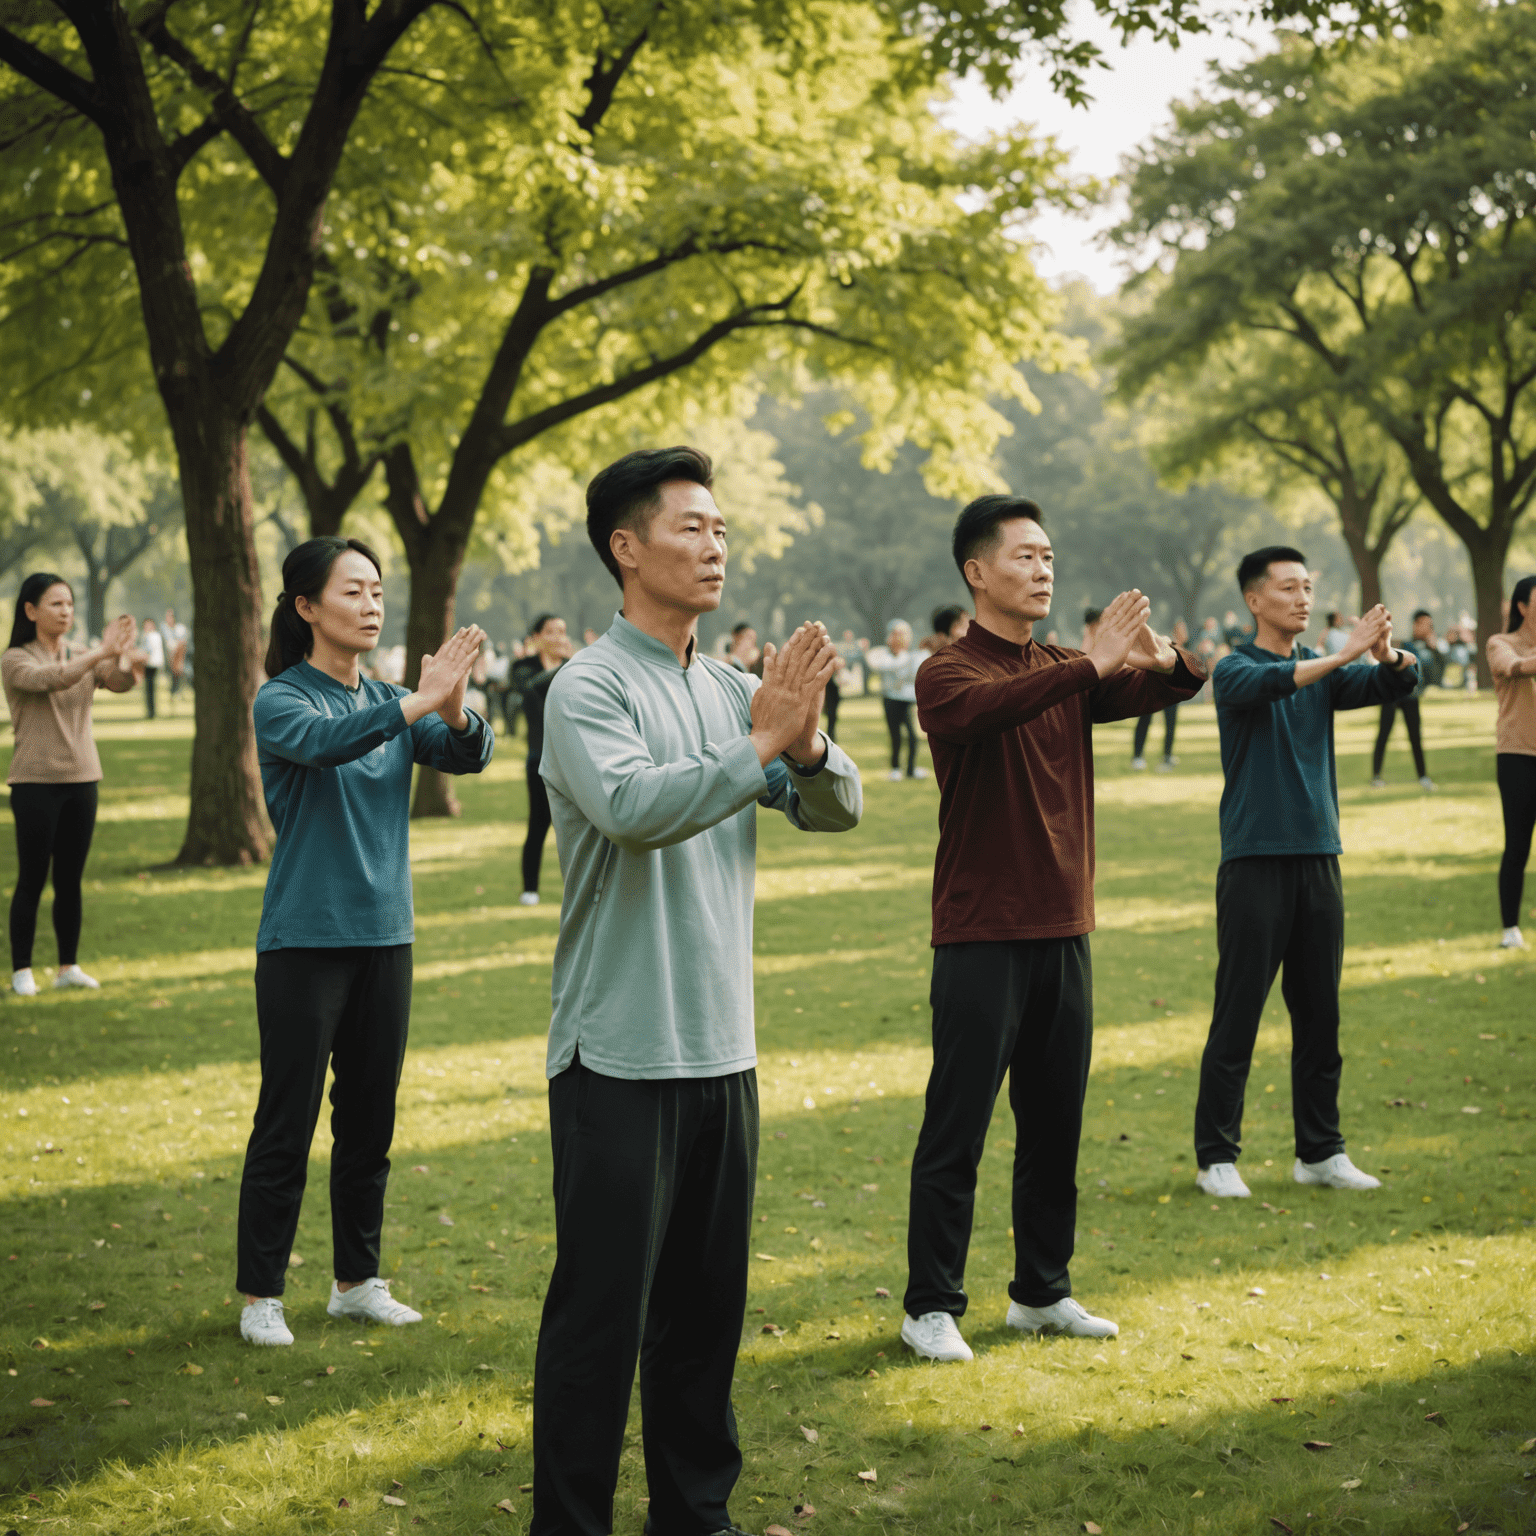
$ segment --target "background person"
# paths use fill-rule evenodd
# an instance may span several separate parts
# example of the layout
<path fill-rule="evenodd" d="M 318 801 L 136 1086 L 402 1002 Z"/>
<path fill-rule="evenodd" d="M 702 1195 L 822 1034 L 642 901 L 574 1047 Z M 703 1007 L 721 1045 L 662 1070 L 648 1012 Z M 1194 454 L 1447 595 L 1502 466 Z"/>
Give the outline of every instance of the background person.
<path fill-rule="evenodd" d="M 752 935 L 757 806 L 779 810 L 800 831 L 841 831 L 857 824 L 863 806 L 857 768 L 816 729 L 837 652 L 819 625 L 801 625 L 779 653 L 765 651 L 762 682 L 698 653 L 697 619 L 720 605 L 726 562 L 725 522 L 711 495 L 712 461 L 689 447 L 632 452 L 597 474 L 587 488 L 589 539 L 624 594 L 610 633 L 563 667 L 549 689 L 543 769 L 554 810 L 565 890 L 554 972 L 548 1063 L 557 1247 L 538 1338 L 534 1387 L 532 1536 L 606 1536 L 613 1528 L 613 1499 L 638 1360 L 650 1536 L 741 1536 L 727 1509 L 742 1463 L 730 1392 L 743 1324 L 759 1126 L 752 982 Z"/>
<path fill-rule="evenodd" d="M 130 614 L 116 619 L 95 647 L 73 655 L 66 639 L 74 624 L 73 591 L 62 577 L 42 571 L 23 580 L 17 597 L 9 647 L 0 660 L 0 668 L 16 743 L 8 774 L 17 845 L 18 871 L 9 916 L 13 992 L 24 997 L 38 993 L 31 964 L 37 913 L 51 866 L 54 894 L 52 918 L 57 944 L 56 988 L 99 986 L 78 964 L 78 946 L 83 920 L 82 878 L 93 835 L 102 767 L 92 731 L 91 710 L 96 688 L 127 693 L 135 684 L 131 652 L 137 629 Z"/>
<path fill-rule="evenodd" d="M 187 664 L 190 635 L 186 625 L 178 622 L 174 608 L 167 608 L 160 628 L 169 680 L 169 692 L 174 713 L 174 700 L 181 690 L 187 675 Z"/>
<path fill-rule="evenodd" d="M 916 700 L 914 685 L 918 669 L 927 658 L 925 652 L 912 650 L 912 629 L 905 620 L 896 619 L 888 627 L 886 645 L 872 648 L 866 653 L 866 665 L 880 679 L 884 712 L 891 745 L 889 780 L 901 781 L 901 749 L 903 732 L 906 740 L 906 776 L 913 779 L 926 778 L 926 770 L 916 765 L 917 739 L 912 717 Z"/>
<path fill-rule="evenodd" d="M 1167 705 L 1162 711 L 1164 722 L 1164 750 L 1157 772 L 1171 772 L 1179 762 L 1173 750 L 1175 739 L 1179 704 L 1175 702 Z M 1139 718 L 1134 729 L 1132 771 L 1144 771 L 1147 765 L 1144 753 L 1154 714 L 1150 713 Z M 1181 649 L 1187 647 L 1189 638 L 1188 628 L 1183 618 L 1175 619 L 1170 637 L 1174 645 Z"/>
<path fill-rule="evenodd" d="M 414 922 L 409 859 L 409 798 L 416 763 L 457 774 L 481 771 L 495 742 L 487 721 L 462 704 L 483 631 L 462 628 L 422 663 L 415 692 L 362 676 L 358 657 L 375 649 L 385 613 L 378 557 L 361 541 L 325 535 L 299 545 L 286 558 L 254 720 L 266 803 L 277 834 L 258 927 L 255 985 L 261 1068 L 259 1095 L 242 1173 L 237 1232 L 237 1288 L 248 1297 L 240 1318 L 241 1336 L 254 1345 L 292 1345 L 281 1298 L 306 1182 L 308 1158 L 329 1068 L 333 1069 L 330 1180 L 335 1277 L 327 1310 L 329 1315 L 399 1325 L 421 1321 L 419 1313 L 392 1298 L 379 1270 L 384 1199 L 411 999 Z"/>
<path fill-rule="evenodd" d="M 1372 788 L 1386 787 L 1383 771 L 1386 750 L 1397 714 L 1401 713 L 1404 719 L 1420 788 L 1430 792 L 1437 787 L 1428 774 L 1422 740 L 1421 701 L 1438 673 L 1439 654 L 1434 643 L 1433 615 L 1421 608 L 1413 615 L 1411 636 L 1401 644 L 1401 649 L 1412 652 L 1417 662 L 1417 680 L 1414 692 L 1404 699 L 1385 701 L 1381 707 L 1379 728 L 1373 751 Z"/>
<path fill-rule="evenodd" d="M 963 637 L 969 627 L 971 615 L 967 609 L 959 605 L 946 605 L 934 610 L 930 617 L 932 632 L 922 643 L 922 648 L 930 654 L 935 654 L 950 644 Z"/>
<path fill-rule="evenodd" d="M 575 652 L 563 618 L 547 612 L 536 617 L 529 631 L 530 652 L 516 662 L 512 670 L 527 726 L 528 749 L 525 769 L 529 808 L 526 837 L 521 856 L 522 886 L 520 905 L 538 905 L 543 846 L 551 826 L 551 810 L 546 786 L 540 772 L 544 735 L 544 715 L 548 689 L 559 668 Z"/>
<path fill-rule="evenodd" d="M 151 618 L 144 618 L 139 639 L 139 648 L 145 657 L 142 668 L 145 694 L 146 718 L 156 719 L 156 680 L 165 663 L 165 649 L 163 640 L 155 620 Z"/>
<path fill-rule="evenodd" d="M 1498 877 L 1498 892 L 1503 933 L 1500 948 L 1525 948 L 1520 921 L 1525 873 L 1536 823 L 1536 576 L 1527 576 L 1516 583 L 1511 596 L 1506 632 L 1489 636 L 1486 651 L 1497 694 L 1496 772 L 1503 813 L 1505 844 Z"/>
<path fill-rule="evenodd" d="M 1220 806 L 1221 856 L 1216 882 L 1218 964 L 1212 1022 L 1202 1057 L 1194 1126 L 1199 1188 L 1214 1197 L 1248 1197 L 1250 1190 L 1237 1172 L 1244 1093 L 1259 1024 L 1277 972 L 1292 1025 L 1291 1075 L 1297 1183 L 1353 1190 L 1376 1189 L 1381 1182 L 1352 1165 L 1339 1126 L 1339 984 L 1345 943 L 1333 714 L 1411 694 L 1417 682 L 1415 656 L 1392 646 L 1390 616 L 1379 604 L 1358 621 L 1341 651 L 1323 657 L 1296 643 L 1310 622 L 1313 587 L 1303 554 L 1287 546 L 1269 546 L 1244 556 L 1236 579 L 1256 623 L 1256 637 L 1217 664 L 1213 680 L 1225 784 Z"/>

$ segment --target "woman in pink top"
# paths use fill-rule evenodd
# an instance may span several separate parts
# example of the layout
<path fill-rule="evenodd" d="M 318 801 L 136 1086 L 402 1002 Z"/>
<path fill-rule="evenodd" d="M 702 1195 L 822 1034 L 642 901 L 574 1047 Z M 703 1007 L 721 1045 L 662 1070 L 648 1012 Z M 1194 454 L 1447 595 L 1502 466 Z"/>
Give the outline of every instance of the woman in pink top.
<path fill-rule="evenodd" d="M 1516 583 L 1511 598 L 1507 632 L 1489 636 L 1486 651 L 1498 698 L 1496 760 L 1505 831 L 1505 847 L 1498 878 L 1504 948 L 1525 948 L 1519 920 L 1525 873 L 1536 823 L 1536 576 L 1528 576 Z"/>
<path fill-rule="evenodd" d="M 31 964 L 37 912 L 52 864 L 54 892 L 53 921 L 59 948 L 55 987 L 97 987 L 99 983 L 77 965 L 77 950 L 82 918 L 81 880 L 93 833 L 102 768 L 91 730 L 92 697 L 97 686 L 124 693 L 135 685 L 134 623 L 130 615 L 115 621 L 100 644 L 73 657 L 65 638 L 74 624 L 74 593 L 64 578 L 45 572 L 28 575 L 18 594 L 10 643 L 0 663 L 16 743 L 8 775 L 18 848 L 18 874 L 9 918 L 14 993 L 29 997 L 38 991 Z"/>

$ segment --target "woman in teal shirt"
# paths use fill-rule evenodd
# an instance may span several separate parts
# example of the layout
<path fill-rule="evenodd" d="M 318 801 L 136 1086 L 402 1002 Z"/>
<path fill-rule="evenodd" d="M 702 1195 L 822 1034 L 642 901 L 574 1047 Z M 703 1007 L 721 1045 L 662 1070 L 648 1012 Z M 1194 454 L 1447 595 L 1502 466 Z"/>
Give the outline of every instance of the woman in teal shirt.
<path fill-rule="evenodd" d="M 484 719 L 463 705 L 468 674 L 484 634 L 477 626 L 461 629 L 423 664 L 415 692 L 362 676 L 357 658 L 378 645 L 384 611 L 378 556 L 358 540 L 328 536 L 307 541 L 287 556 L 266 663 L 270 680 L 257 693 L 254 716 L 265 799 L 277 833 L 257 941 L 256 996 L 261 1049 L 261 1088 L 241 1181 L 237 1287 L 248 1296 L 241 1317 L 241 1335 L 253 1344 L 291 1345 L 281 1297 L 304 1190 L 308 1157 L 329 1066 L 333 1067 L 331 1191 L 335 1279 L 329 1314 L 399 1325 L 419 1321 L 421 1315 L 393 1298 L 378 1274 L 383 1207 L 398 1085 L 407 1037 L 414 933 L 407 837 L 412 770 L 419 763 L 450 773 L 479 772 L 492 755 L 493 736 Z"/>

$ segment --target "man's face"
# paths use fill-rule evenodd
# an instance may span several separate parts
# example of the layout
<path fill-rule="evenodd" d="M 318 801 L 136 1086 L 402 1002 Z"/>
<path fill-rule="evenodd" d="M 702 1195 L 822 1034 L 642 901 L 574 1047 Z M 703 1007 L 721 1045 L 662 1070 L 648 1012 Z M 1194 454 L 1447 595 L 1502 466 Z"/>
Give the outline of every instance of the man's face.
<path fill-rule="evenodd" d="M 966 562 L 966 575 L 974 589 L 1003 614 L 1029 623 L 1046 617 L 1050 611 L 1054 582 L 1054 553 L 1047 533 L 1031 518 L 1016 518 L 999 525 L 999 539 L 991 550 Z"/>
<path fill-rule="evenodd" d="M 1419 615 L 1413 622 L 1413 638 L 1423 642 L 1431 641 L 1434 636 L 1434 625 L 1432 617 L 1428 615 Z"/>
<path fill-rule="evenodd" d="M 651 519 L 643 539 L 635 529 L 615 529 L 610 547 L 625 574 L 626 588 L 632 583 L 658 604 L 694 614 L 716 611 L 721 601 L 727 552 L 726 524 L 708 488 L 689 481 L 671 481 L 659 488 L 661 506 Z"/>
<path fill-rule="evenodd" d="M 1306 567 L 1298 562 L 1278 561 L 1271 564 L 1262 583 L 1245 593 L 1246 602 L 1255 619 L 1268 624 L 1283 634 L 1296 635 L 1304 632 L 1308 626 L 1313 602 L 1313 584 Z"/>

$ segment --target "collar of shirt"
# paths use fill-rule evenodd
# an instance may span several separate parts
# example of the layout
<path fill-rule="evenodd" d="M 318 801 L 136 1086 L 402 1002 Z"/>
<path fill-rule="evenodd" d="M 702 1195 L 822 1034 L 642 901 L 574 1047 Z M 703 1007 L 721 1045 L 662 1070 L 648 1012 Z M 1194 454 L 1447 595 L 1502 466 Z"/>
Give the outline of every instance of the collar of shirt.
<path fill-rule="evenodd" d="M 686 672 L 687 667 L 679 663 L 676 654 L 669 646 L 635 626 L 620 613 L 616 614 L 607 636 L 635 655 L 659 665 Z M 689 641 L 688 660 L 690 666 L 696 655 L 697 635 Z"/>
<path fill-rule="evenodd" d="M 360 670 L 358 686 L 352 688 L 316 667 L 307 658 L 300 663 L 304 680 L 311 685 L 339 691 L 350 700 L 355 700 L 363 691 L 365 677 Z"/>
<path fill-rule="evenodd" d="M 1016 660 L 1022 659 L 1037 643 L 1032 639 L 1022 646 L 998 636 L 973 620 L 966 633 L 955 645 L 963 647 L 973 647 L 998 656 Z"/>

